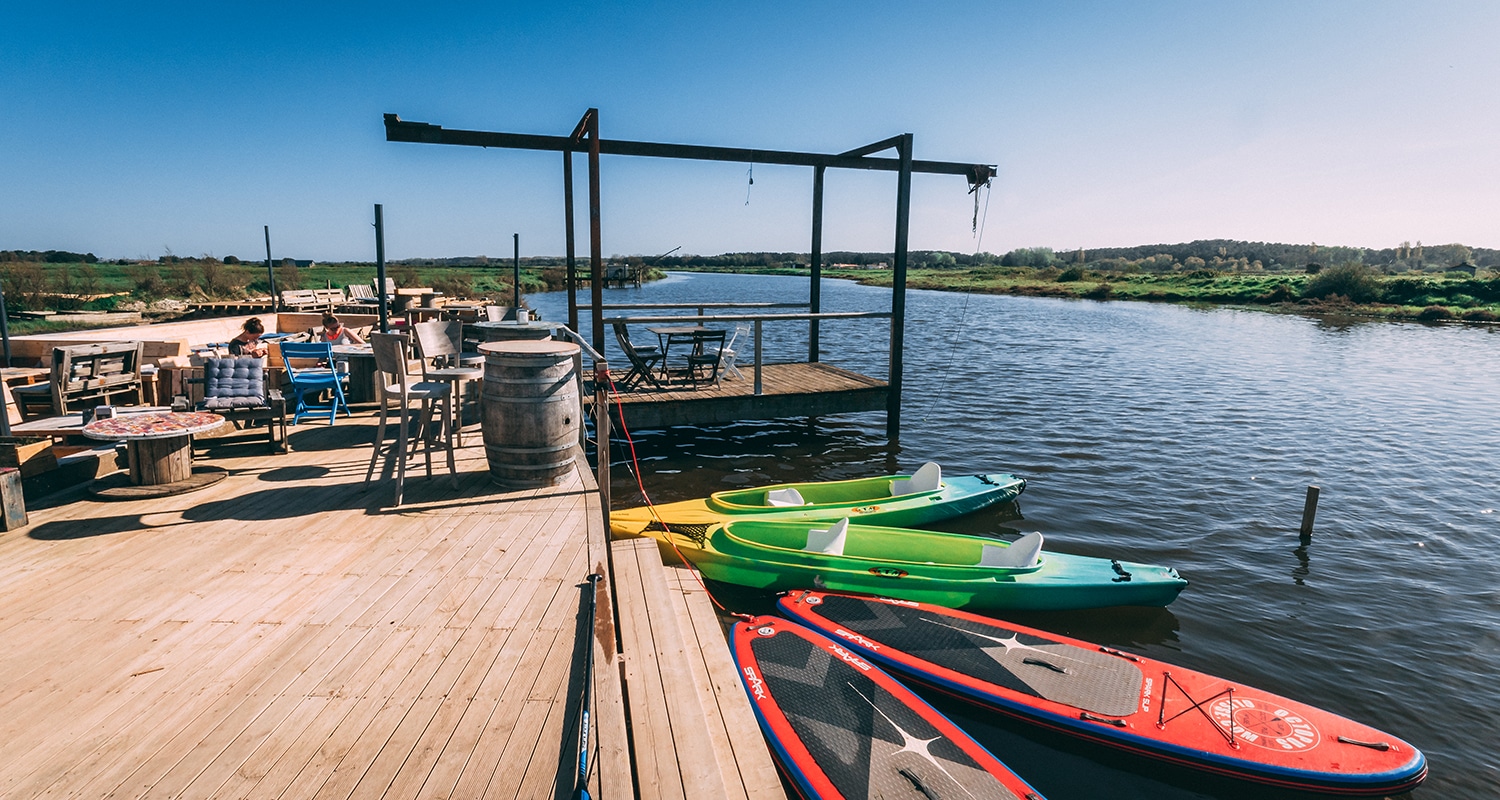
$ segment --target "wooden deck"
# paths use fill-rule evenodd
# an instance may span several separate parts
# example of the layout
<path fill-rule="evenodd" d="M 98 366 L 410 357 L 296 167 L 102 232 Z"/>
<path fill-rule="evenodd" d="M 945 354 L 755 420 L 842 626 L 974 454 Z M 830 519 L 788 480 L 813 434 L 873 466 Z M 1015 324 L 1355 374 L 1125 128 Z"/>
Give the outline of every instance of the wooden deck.
<path fill-rule="evenodd" d="M 617 646 L 615 602 L 649 627 L 681 625 L 676 614 L 634 612 L 639 600 L 602 581 L 595 636 L 583 637 L 585 575 L 610 563 L 596 492 L 587 473 L 551 489 L 504 493 L 489 482 L 481 446 L 462 451 L 458 490 L 440 472 L 434 480 L 409 471 L 406 506 L 389 510 L 390 482 L 362 487 L 372 425 L 360 418 L 293 429 L 289 456 L 268 455 L 264 443 L 214 446 L 208 461 L 231 469 L 231 477 L 200 492 L 159 499 L 105 503 L 75 491 L 50 508 L 33 509 L 29 528 L 0 535 L 0 728 L 7 745 L 0 767 L 0 796 L 349 798 L 354 797 L 564 798 L 572 791 L 583 646 L 593 645 L 596 659 L 591 795 L 608 800 L 649 794 L 634 766 L 647 758 L 679 760 L 696 770 L 704 759 L 652 741 L 641 722 L 627 719 L 625 697 L 638 691 L 621 678 L 634 653 Z M 728 649 L 702 647 L 693 632 L 696 660 L 718 665 L 716 707 L 750 713 L 741 688 L 723 679 Z M 667 685 L 677 715 L 705 717 L 701 683 Z M 767 757 L 757 736 L 743 756 L 721 752 L 709 751 L 714 767 Z M 749 785 L 736 769 L 716 796 L 773 796 Z"/>
<path fill-rule="evenodd" d="M 726 379 L 718 384 L 702 383 L 697 387 L 679 382 L 672 383 L 667 390 L 658 390 L 642 384 L 620 395 L 627 423 L 632 429 L 659 428 L 681 425 L 718 424 L 744 419 L 767 419 L 886 410 L 888 382 L 826 364 L 804 363 L 764 364 L 762 371 L 762 395 L 754 395 L 753 365 L 740 364 L 744 379 Z"/>

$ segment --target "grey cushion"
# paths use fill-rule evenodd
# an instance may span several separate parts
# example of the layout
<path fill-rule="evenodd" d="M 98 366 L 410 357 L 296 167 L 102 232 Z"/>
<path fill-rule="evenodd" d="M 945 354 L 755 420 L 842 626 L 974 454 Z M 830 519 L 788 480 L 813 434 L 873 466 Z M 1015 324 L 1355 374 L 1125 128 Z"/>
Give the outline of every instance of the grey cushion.
<path fill-rule="evenodd" d="M 264 359 L 243 357 L 239 358 L 211 358 L 204 361 L 204 409 L 220 409 L 254 407 L 264 404 L 266 395 Z"/>

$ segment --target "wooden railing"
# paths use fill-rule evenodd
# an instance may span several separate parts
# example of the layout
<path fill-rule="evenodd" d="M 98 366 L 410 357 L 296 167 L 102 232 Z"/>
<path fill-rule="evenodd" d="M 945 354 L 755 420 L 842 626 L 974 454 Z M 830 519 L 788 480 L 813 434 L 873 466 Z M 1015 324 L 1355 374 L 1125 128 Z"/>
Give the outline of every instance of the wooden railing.
<path fill-rule="evenodd" d="M 603 321 L 606 325 L 616 323 L 658 325 L 681 324 L 685 322 L 703 323 L 712 322 L 753 322 L 754 344 L 754 395 L 762 395 L 763 338 L 763 323 L 802 320 L 808 321 L 889 318 L 893 316 L 891 312 L 805 312 L 801 313 L 754 314 L 723 314 L 687 316 L 606 317 Z M 717 307 L 751 307 L 764 306 L 783 307 L 787 305 L 806 306 L 806 304 L 730 304 L 701 304 L 704 308 Z M 648 305 L 644 308 L 679 307 L 676 306 Z M 680 307 L 694 308 L 700 304 L 687 304 Z"/>

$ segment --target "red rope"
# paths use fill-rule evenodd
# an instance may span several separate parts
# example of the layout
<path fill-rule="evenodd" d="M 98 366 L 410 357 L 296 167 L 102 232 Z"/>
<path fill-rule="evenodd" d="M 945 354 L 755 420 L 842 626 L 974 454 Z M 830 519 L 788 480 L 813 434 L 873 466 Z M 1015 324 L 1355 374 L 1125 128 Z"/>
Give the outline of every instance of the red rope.
<path fill-rule="evenodd" d="M 749 619 L 749 615 L 729 611 L 714 595 L 707 587 L 698 568 L 682 552 L 673 540 L 673 533 L 657 512 L 649 496 L 644 487 L 635 446 L 625 421 L 623 406 L 618 390 L 611 377 L 606 373 L 611 393 L 614 397 L 621 432 L 628 446 L 633 470 L 641 496 L 654 519 L 666 534 L 665 540 L 684 564 L 688 566 L 690 572 L 713 604 L 721 611 L 740 618 Z"/>

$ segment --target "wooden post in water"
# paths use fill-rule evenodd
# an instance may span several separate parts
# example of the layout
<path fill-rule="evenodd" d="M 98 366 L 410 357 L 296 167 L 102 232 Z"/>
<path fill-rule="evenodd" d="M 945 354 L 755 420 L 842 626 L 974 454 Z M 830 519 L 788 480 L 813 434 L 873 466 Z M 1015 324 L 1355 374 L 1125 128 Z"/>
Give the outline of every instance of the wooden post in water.
<path fill-rule="evenodd" d="M 1320 493 L 1320 487 L 1316 485 L 1309 485 L 1307 490 L 1300 531 L 1300 535 L 1304 542 L 1309 541 L 1311 537 Z"/>

